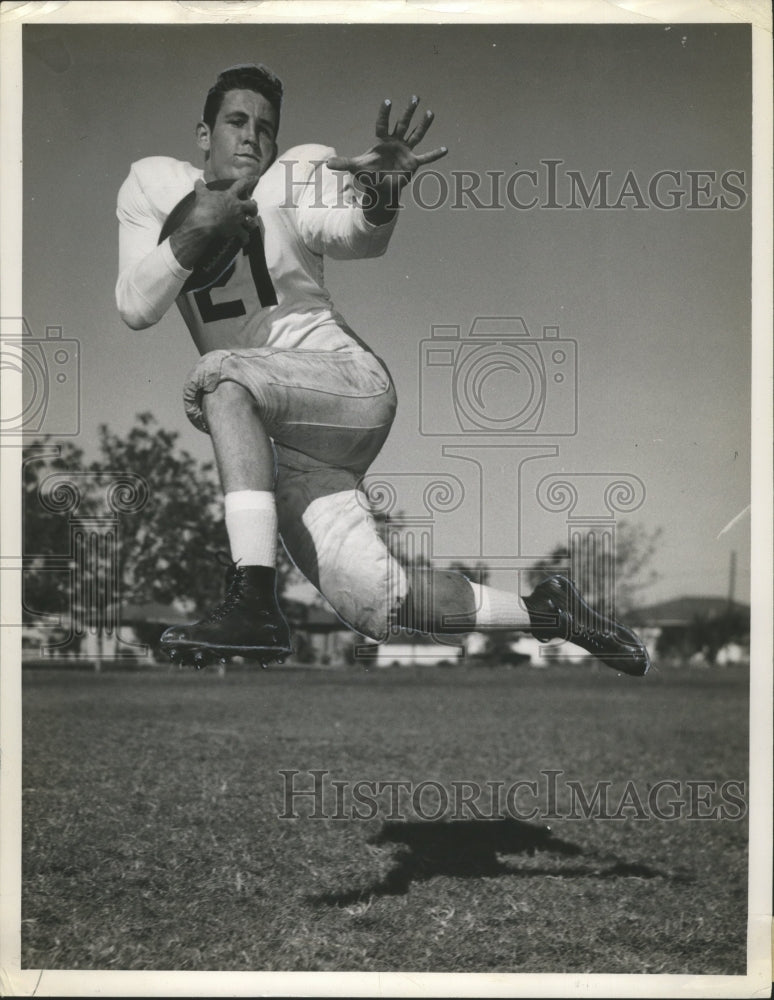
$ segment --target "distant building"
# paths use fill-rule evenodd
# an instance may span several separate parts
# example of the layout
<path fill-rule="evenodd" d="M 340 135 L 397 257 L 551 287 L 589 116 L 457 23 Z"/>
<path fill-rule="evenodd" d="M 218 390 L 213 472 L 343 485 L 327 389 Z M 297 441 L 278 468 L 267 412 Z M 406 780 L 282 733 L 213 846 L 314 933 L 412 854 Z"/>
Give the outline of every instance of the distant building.
<path fill-rule="evenodd" d="M 283 604 L 291 630 L 294 653 L 292 659 L 299 663 L 329 665 L 342 665 L 352 661 L 355 642 L 355 635 L 330 608 L 307 604 L 297 601 L 284 601 Z"/>
<path fill-rule="evenodd" d="M 634 610 L 626 614 L 626 623 L 637 630 L 653 658 L 687 661 L 699 666 L 715 663 L 722 665 L 749 663 L 750 606 L 719 597 L 684 596 Z"/>
<path fill-rule="evenodd" d="M 744 645 L 737 643 L 729 642 L 720 649 L 716 655 L 715 661 L 718 665 L 725 666 L 749 665 L 750 657 L 750 650 L 749 645 Z"/>
<path fill-rule="evenodd" d="M 450 644 L 437 642 L 433 637 L 417 633 L 404 633 L 391 636 L 384 642 L 375 647 L 373 663 L 375 667 L 406 666 L 429 666 L 444 663 L 451 664 L 461 662 L 465 652 L 464 637 L 449 637 Z"/>

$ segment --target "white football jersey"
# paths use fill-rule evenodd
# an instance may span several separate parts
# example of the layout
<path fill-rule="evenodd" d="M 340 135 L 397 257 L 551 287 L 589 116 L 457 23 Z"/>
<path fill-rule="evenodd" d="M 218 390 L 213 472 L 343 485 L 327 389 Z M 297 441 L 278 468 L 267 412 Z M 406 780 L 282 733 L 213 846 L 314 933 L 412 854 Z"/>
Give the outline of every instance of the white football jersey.
<path fill-rule="evenodd" d="M 326 350 L 351 349 L 359 343 L 335 309 L 324 283 L 323 257 L 352 258 L 380 256 L 386 249 L 396 221 L 377 227 L 366 221 L 349 174 L 329 170 L 324 164 L 336 151 L 323 145 L 303 145 L 289 150 L 261 177 L 252 195 L 258 206 L 259 230 L 214 285 L 203 291 L 183 293 L 181 288 L 191 272 L 178 264 L 167 239 L 158 244 L 163 223 L 176 204 L 191 191 L 203 172 L 191 164 L 166 157 L 150 157 L 135 163 L 120 190 L 117 211 L 119 222 L 119 275 L 115 294 L 119 311 L 129 326 L 139 330 L 157 323 L 175 300 L 200 352 L 232 347 L 268 347 Z"/>

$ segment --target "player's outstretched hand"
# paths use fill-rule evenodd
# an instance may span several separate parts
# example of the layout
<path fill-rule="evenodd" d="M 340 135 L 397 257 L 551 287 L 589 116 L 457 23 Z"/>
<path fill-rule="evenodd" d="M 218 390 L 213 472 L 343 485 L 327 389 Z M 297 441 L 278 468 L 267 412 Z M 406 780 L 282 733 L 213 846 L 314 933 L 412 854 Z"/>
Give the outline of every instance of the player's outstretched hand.
<path fill-rule="evenodd" d="M 410 130 L 411 123 L 420 99 L 414 96 L 390 133 L 390 123 L 391 101 L 385 100 L 381 105 L 377 117 L 375 130 L 377 142 L 365 153 L 355 157 L 333 156 L 327 162 L 328 167 L 333 170 L 350 172 L 361 182 L 369 196 L 366 201 L 366 217 L 371 210 L 380 217 L 384 210 L 393 211 L 397 208 L 398 195 L 419 168 L 440 159 L 449 151 L 442 146 L 423 153 L 416 153 L 415 149 L 424 137 L 433 121 L 434 115 L 429 109 L 417 124 Z"/>

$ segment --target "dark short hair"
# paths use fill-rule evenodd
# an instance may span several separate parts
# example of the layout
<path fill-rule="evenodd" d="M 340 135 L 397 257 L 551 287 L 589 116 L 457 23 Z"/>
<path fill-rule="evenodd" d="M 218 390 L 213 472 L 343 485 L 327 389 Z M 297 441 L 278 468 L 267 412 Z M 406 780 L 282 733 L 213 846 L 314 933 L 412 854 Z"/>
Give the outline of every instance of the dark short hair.
<path fill-rule="evenodd" d="M 213 87 L 209 90 L 205 101 L 202 119 L 209 128 L 213 129 L 226 92 L 239 89 L 251 90 L 264 96 L 276 112 L 278 130 L 283 92 L 282 81 L 264 65 L 243 64 L 227 68 L 220 73 Z"/>

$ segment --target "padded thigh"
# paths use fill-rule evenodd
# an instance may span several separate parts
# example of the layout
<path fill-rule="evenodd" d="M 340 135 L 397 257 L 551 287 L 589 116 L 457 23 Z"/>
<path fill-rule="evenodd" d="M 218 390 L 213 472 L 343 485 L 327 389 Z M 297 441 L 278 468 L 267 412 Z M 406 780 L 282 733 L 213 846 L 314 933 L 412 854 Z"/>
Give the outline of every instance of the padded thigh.
<path fill-rule="evenodd" d="M 377 358 L 365 351 L 338 352 L 282 351 L 268 348 L 211 351 L 202 357 L 189 375 L 184 391 L 186 413 L 197 428 L 207 431 L 202 395 L 215 390 L 221 381 L 230 381 L 240 385 L 253 397 L 263 424 L 275 444 L 312 458 L 320 465 L 364 472 L 378 453 L 389 432 L 396 408 L 395 391 L 388 374 Z"/>
<path fill-rule="evenodd" d="M 365 496 L 357 487 L 357 477 L 347 470 L 332 468 L 292 469 L 280 462 L 278 469 L 277 500 L 280 533 L 284 544 L 294 563 L 318 589 L 346 624 L 369 638 L 380 640 L 388 635 L 397 610 L 407 594 L 407 582 L 405 573 L 379 536 Z"/>

